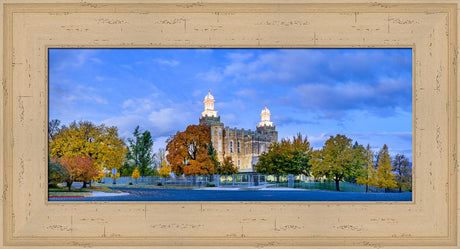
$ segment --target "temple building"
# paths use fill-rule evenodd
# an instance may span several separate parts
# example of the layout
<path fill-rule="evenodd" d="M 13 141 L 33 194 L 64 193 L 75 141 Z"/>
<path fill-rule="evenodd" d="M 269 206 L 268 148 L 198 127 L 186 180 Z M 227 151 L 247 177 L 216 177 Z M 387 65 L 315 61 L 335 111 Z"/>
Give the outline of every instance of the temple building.
<path fill-rule="evenodd" d="M 234 128 L 224 127 L 224 123 L 221 122 L 220 117 L 214 109 L 214 104 L 215 100 L 209 91 L 204 100 L 204 110 L 199 120 L 200 124 L 204 123 L 211 127 L 211 137 L 212 143 L 217 152 L 219 161 L 222 162 L 224 157 L 231 156 L 233 162 L 238 168 L 240 172 L 254 172 L 253 167 L 258 161 L 259 155 L 266 150 L 271 143 L 278 140 L 278 132 L 273 124 L 270 120 L 270 110 L 265 106 L 261 113 L 261 120 L 255 130 L 247 129 L 249 130 Z"/>

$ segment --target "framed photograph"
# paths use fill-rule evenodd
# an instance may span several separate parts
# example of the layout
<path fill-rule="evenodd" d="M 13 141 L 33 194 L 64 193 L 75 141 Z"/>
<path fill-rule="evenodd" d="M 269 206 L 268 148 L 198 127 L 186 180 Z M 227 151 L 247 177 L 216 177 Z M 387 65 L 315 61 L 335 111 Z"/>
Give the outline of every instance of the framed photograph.
<path fill-rule="evenodd" d="M 402 3 L 398 1 L 367 3 L 293 1 L 288 3 L 266 0 L 257 0 L 246 3 L 215 1 L 196 2 L 186 1 L 133 3 L 128 1 L 94 2 L 71 1 L 50 3 L 41 1 L 30 3 L 12 0 L 0 5 L 3 17 L 2 34 L 2 103 L 1 142 L 2 230 L 1 241 L 4 248 L 43 246 L 111 248 L 164 247 L 285 247 L 289 246 L 310 247 L 327 246 L 331 248 L 350 247 L 392 247 L 423 248 L 427 246 L 451 248 L 458 246 L 458 136 L 457 131 L 458 109 L 457 18 L 459 2 L 439 3 L 428 1 Z M 51 64 L 57 59 L 66 60 L 65 55 L 50 51 L 71 49 L 75 49 L 178 49 L 272 49 L 278 51 L 316 49 L 404 49 L 410 51 L 412 87 L 411 91 L 412 125 L 412 193 L 409 201 L 280 201 L 276 202 L 252 200 L 247 201 L 121 201 L 117 202 L 99 201 L 51 201 L 48 197 L 48 124 L 51 111 Z M 262 115 L 259 126 L 271 127 L 271 121 Z M 214 109 L 205 107 L 203 117 L 214 117 Z M 170 67 L 175 62 L 171 60 L 156 61 Z M 79 64 L 78 58 L 67 59 L 67 63 Z M 384 71 L 387 65 L 370 64 Z M 310 86 L 309 91 L 317 91 L 320 86 Z"/>
<path fill-rule="evenodd" d="M 49 116 L 49 201 L 412 201 L 411 183 L 412 133 L 412 48 L 216 48 L 133 48 L 48 48 L 49 67 L 48 104 Z"/>

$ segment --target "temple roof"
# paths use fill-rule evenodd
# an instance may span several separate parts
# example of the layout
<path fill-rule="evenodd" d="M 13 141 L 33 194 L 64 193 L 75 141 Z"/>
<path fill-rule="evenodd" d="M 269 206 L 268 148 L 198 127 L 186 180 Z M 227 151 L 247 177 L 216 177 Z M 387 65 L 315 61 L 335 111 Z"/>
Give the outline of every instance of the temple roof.
<path fill-rule="evenodd" d="M 262 109 L 262 112 L 260 113 L 264 114 L 265 113 L 270 114 L 270 112 L 268 108 L 267 107 L 266 105 L 263 111 Z"/>
<path fill-rule="evenodd" d="M 205 99 L 205 100 L 210 99 L 214 100 L 214 98 L 211 94 L 209 89 L 207 96 L 206 94 Z"/>

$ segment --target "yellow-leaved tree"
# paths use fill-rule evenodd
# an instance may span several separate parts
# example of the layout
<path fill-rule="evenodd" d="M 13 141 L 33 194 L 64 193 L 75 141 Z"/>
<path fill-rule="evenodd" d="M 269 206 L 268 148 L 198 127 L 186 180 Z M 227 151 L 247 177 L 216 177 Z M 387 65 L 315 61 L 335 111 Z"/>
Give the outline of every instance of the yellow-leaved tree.
<path fill-rule="evenodd" d="M 59 158 L 63 157 L 88 156 L 94 159 L 94 163 L 99 171 L 110 170 L 114 168 L 119 169 L 125 157 L 127 150 L 125 143 L 118 136 L 118 129 L 115 127 L 107 127 L 103 124 L 97 126 L 88 121 L 75 121 L 67 127 L 65 126 L 61 128 L 57 134 L 55 134 L 49 146 L 50 150 L 50 157 Z M 95 177 L 93 177 L 88 181 L 97 179 L 99 175 L 99 172 Z M 88 179 L 82 179 L 84 182 L 85 187 Z"/>
<path fill-rule="evenodd" d="M 133 172 L 131 177 L 132 177 L 133 180 L 134 178 L 137 185 L 137 180 L 140 176 L 140 174 L 137 167 L 136 167 Z"/>
<path fill-rule="evenodd" d="M 93 180 L 98 181 L 99 181 L 105 178 L 106 176 L 106 174 L 105 173 L 101 171 L 98 176 Z"/>
<path fill-rule="evenodd" d="M 391 159 L 389 154 L 387 145 L 385 143 L 383 147 L 381 150 L 380 150 L 377 163 L 377 169 L 376 176 L 377 174 L 376 185 L 377 187 L 382 188 L 388 189 L 389 188 L 397 188 L 397 183 L 394 179 L 395 175 L 392 171 L 392 166 Z"/>
<path fill-rule="evenodd" d="M 373 161 L 374 156 L 373 153 L 370 148 L 370 145 L 368 144 L 364 152 L 363 169 L 364 167 L 363 174 L 356 179 L 357 183 L 360 184 L 366 185 L 366 192 L 370 191 L 369 190 L 369 186 L 376 186 L 377 184 L 377 172 L 375 168 L 374 167 L 374 159 Z"/>
<path fill-rule="evenodd" d="M 161 164 L 160 168 L 159 169 L 159 175 L 162 177 L 166 178 L 170 176 L 171 171 L 171 167 L 172 166 L 168 165 L 166 161 L 162 161 Z"/>

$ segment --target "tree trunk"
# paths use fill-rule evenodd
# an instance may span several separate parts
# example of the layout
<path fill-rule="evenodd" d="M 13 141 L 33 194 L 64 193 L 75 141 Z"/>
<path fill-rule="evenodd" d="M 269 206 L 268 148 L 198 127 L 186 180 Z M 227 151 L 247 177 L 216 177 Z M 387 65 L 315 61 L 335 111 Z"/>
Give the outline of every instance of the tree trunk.
<path fill-rule="evenodd" d="M 399 188 L 399 193 L 403 192 L 402 191 L 402 188 L 400 186 Z"/>
<path fill-rule="evenodd" d="M 367 183 L 366 186 L 366 193 L 369 192 L 369 187 Z"/>
<path fill-rule="evenodd" d="M 87 186 L 87 185 L 86 181 L 83 181 L 83 185 L 82 188 L 86 188 Z"/>
<path fill-rule="evenodd" d="M 72 182 L 67 182 L 68 191 L 69 191 L 70 193 L 71 189 Z"/>
<path fill-rule="evenodd" d="M 276 175 L 276 183 L 279 183 L 280 182 L 279 178 L 280 180 L 280 176 L 278 175 Z"/>
<path fill-rule="evenodd" d="M 338 191 L 342 191 L 340 189 L 339 183 L 340 181 L 336 179 L 335 180 L 336 186 L 336 190 Z"/>

